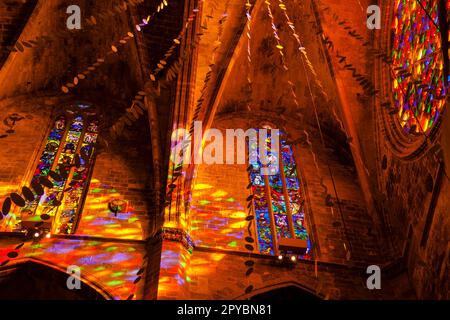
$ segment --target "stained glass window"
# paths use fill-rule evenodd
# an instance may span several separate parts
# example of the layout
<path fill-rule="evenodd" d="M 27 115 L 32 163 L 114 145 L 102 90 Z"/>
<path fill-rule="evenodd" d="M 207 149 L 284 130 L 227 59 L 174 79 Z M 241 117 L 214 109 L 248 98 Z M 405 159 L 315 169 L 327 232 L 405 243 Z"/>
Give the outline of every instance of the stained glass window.
<path fill-rule="evenodd" d="M 272 154 L 276 148 L 271 148 L 272 139 L 269 132 L 266 139 L 267 144 L 266 149 L 269 161 L 269 168 L 271 163 L 279 163 L 280 170 L 272 171 L 270 175 L 263 175 L 261 169 L 263 165 L 259 155 L 259 147 L 256 141 L 252 141 L 249 148 L 250 160 L 250 179 L 252 188 L 257 232 L 257 240 L 260 252 L 264 254 L 273 255 L 275 251 L 273 237 L 282 238 L 294 238 L 308 241 L 308 249 L 306 255 L 302 258 L 309 258 L 310 248 L 309 236 L 305 227 L 305 216 L 303 208 L 303 199 L 292 149 L 286 142 L 284 134 L 280 133 L 280 147 L 277 154 Z M 271 220 L 273 219 L 275 230 L 271 229 Z"/>
<path fill-rule="evenodd" d="M 94 149 L 98 134 L 98 123 L 97 119 L 78 114 L 73 116 L 61 116 L 56 119 L 51 129 L 35 171 L 31 180 L 31 186 L 43 177 L 48 177 L 53 184 L 53 188 L 44 188 L 44 194 L 36 197 L 35 201 L 27 202 L 26 206 L 20 209 L 16 222 L 16 229 L 20 230 L 24 221 L 40 221 L 40 216 L 44 214 L 50 216 L 52 223 L 52 233 L 59 234 L 68 234 L 73 233 L 78 220 L 83 199 L 88 183 L 89 174 L 92 168 Z M 52 176 L 51 172 L 58 174 Z M 56 180 L 54 176 L 60 176 Z"/>
<path fill-rule="evenodd" d="M 439 30 L 438 11 L 438 0 L 419 1 L 415 0 L 396 0 L 394 6 L 394 13 L 392 29 L 392 55 L 393 65 L 392 69 L 393 79 L 393 96 L 399 121 L 404 130 L 409 133 L 419 133 L 429 131 L 434 125 L 442 112 L 445 102 L 444 98 L 449 88 L 445 85 L 443 59 L 441 48 L 441 34 Z M 447 1 L 447 8 L 450 8 L 450 1 Z"/>

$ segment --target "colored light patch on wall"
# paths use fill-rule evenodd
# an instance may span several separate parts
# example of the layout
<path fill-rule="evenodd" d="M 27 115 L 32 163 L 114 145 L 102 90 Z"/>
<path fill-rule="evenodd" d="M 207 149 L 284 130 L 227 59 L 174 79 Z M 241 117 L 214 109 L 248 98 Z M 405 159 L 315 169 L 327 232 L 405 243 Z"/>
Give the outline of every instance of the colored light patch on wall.
<path fill-rule="evenodd" d="M 234 192 L 234 190 L 225 190 L 208 185 L 200 182 L 201 188 L 194 188 L 190 210 L 191 225 L 190 234 L 197 246 L 202 246 L 218 248 L 228 250 L 245 250 L 243 243 L 245 224 L 245 217 L 244 206 L 237 200 L 238 196 L 229 192 Z M 201 180 L 201 170 L 199 176 Z"/>
<path fill-rule="evenodd" d="M 91 241 L 81 240 L 55 239 L 42 239 L 38 244 L 27 243 L 18 251 L 19 255 L 19 259 L 34 258 L 56 266 L 65 271 L 68 266 L 75 265 L 80 267 L 82 278 L 92 281 L 100 285 L 112 296 L 116 299 L 127 299 L 132 293 L 138 298 L 142 298 L 144 281 L 134 284 L 133 282 L 137 277 L 136 273 L 143 265 L 143 256 L 145 252 L 144 246 L 139 244 L 129 244 L 101 242 L 97 242 L 93 246 Z M 3 241 L 0 248 L 0 264 L 8 259 L 6 254 L 14 249 L 20 242 L 10 241 Z M 135 250 L 128 250 L 133 246 Z M 116 248 L 111 251 L 110 248 Z M 14 263 L 13 259 L 10 264 Z"/>
<path fill-rule="evenodd" d="M 195 288 L 196 294 L 205 294 L 206 297 L 210 292 L 208 286 L 200 286 L 197 281 L 201 278 L 208 278 L 211 274 L 215 274 L 215 268 L 211 268 L 211 262 L 220 263 L 220 261 L 226 258 L 226 255 L 221 253 L 211 253 L 197 252 L 192 255 L 188 254 L 186 249 L 179 242 L 164 241 L 162 250 L 161 261 L 160 275 L 158 287 L 158 299 L 189 299 L 190 295 L 187 284 L 195 285 L 189 288 Z"/>
<path fill-rule="evenodd" d="M 191 281 L 191 274 L 189 273 L 190 263 L 190 255 L 180 242 L 172 241 L 163 241 L 160 268 L 158 288 L 158 298 L 168 298 L 173 297 L 182 298 L 184 294 L 183 288 L 185 284 Z"/>
<path fill-rule="evenodd" d="M 148 218 L 144 215 L 136 213 L 134 208 L 126 200 L 122 212 L 118 212 L 117 215 L 109 209 L 109 204 L 111 200 L 123 199 L 123 196 L 113 187 L 102 183 L 97 179 L 92 179 L 90 184 L 85 203 L 83 213 L 76 232 L 77 235 L 87 235 L 95 237 L 115 238 L 119 239 L 138 240 L 144 239 L 145 235 L 145 230 L 143 226 L 147 221 Z"/>

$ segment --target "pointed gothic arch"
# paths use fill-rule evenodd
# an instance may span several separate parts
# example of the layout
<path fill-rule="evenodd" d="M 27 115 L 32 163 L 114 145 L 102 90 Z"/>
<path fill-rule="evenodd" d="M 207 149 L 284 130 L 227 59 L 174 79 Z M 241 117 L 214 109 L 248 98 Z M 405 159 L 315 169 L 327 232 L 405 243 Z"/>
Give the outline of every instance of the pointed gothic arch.
<path fill-rule="evenodd" d="M 318 301 L 323 299 L 323 297 L 316 294 L 314 290 L 303 285 L 295 281 L 287 281 L 285 282 L 277 283 L 268 285 L 264 287 L 255 289 L 250 293 L 243 296 L 236 297 L 236 299 L 242 300 L 265 301 L 284 301 Z"/>
<path fill-rule="evenodd" d="M 0 270 L 0 285 L 2 288 L 0 295 L 0 300 L 82 300 L 112 300 L 113 298 L 110 294 L 99 285 L 93 281 L 81 275 L 81 289 L 68 290 L 66 283 L 69 276 L 66 271 L 62 268 L 38 259 L 31 258 L 27 258 L 8 265 Z"/>

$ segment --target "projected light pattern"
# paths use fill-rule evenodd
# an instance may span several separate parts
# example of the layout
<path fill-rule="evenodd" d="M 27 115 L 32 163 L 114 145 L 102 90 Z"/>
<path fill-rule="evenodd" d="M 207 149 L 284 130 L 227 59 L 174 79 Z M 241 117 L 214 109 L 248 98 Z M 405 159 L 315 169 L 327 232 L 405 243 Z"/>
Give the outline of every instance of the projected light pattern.
<path fill-rule="evenodd" d="M 421 1 L 426 11 L 415 0 L 396 0 L 394 7 L 394 16 L 392 28 L 392 37 L 393 47 L 392 51 L 393 69 L 393 96 L 400 124 L 406 132 L 411 133 L 427 132 L 435 125 L 443 109 L 448 88 L 444 81 L 444 73 L 443 56 L 441 50 L 441 34 L 437 27 L 439 23 L 438 18 L 438 0 Z M 447 1 L 447 9 L 450 9 L 450 1 Z"/>
<path fill-rule="evenodd" d="M 296 238 L 308 241 L 308 253 L 302 258 L 309 258 L 310 243 L 308 234 L 305 225 L 305 217 L 303 209 L 304 202 L 301 195 L 300 184 L 298 179 L 295 161 L 293 154 L 292 148 L 287 144 L 283 134 L 280 134 L 280 147 L 279 154 L 273 154 L 271 136 L 269 135 L 266 141 L 267 145 L 266 150 L 268 158 L 273 160 L 268 164 L 275 164 L 275 160 L 280 160 L 280 170 L 275 174 L 264 177 L 261 174 L 262 163 L 258 153 L 258 144 L 254 141 L 250 146 L 250 154 L 256 154 L 256 157 L 250 157 L 250 179 L 252 184 L 253 198 L 260 253 L 274 255 L 273 241 L 273 237 L 291 238 L 293 233 Z M 271 215 L 273 219 L 276 234 L 272 234 L 271 221 Z M 288 222 L 291 216 L 293 221 L 292 232 Z M 287 194 L 288 200 L 284 195 Z M 267 205 L 270 201 L 271 206 Z"/>
<path fill-rule="evenodd" d="M 158 297 L 166 297 L 171 295 L 181 297 L 183 296 L 182 287 L 192 281 L 189 275 L 190 259 L 190 254 L 183 246 L 180 242 L 171 241 L 163 241 L 161 257 L 159 282 L 158 285 Z"/>
<path fill-rule="evenodd" d="M 164 223 L 164 227 L 173 228 L 187 228 L 188 222 L 186 219 L 186 215 L 179 213 L 185 212 L 186 208 L 184 206 L 188 200 L 184 198 L 188 195 L 180 190 L 184 189 L 183 184 L 184 178 L 186 174 L 186 169 L 181 161 L 176 160 L 177 155 L 175 154 L 179 151 L 177 146 L 184 145 L 188 138 L 183 130 L 184 129 L 177 129 L 172 133 L 171 144 L 171 149 L 169 161 L 167 181 L 166 200 L 167 205 L 165 206 Z"/>
<path fill-rule="evenodd" d="M 188 299 L 192 292 L 184 291 L 189 284 L 196 285 L 195 292 L 199 298 L 203 293 L 206 298 L 209 292 L 207 286 L 201 286 L 195 282 L 202 278 L 204 279 L 216 276 L 216 268 L 211 268 L 211 265 L 218 263 L 226 257 L 226 254 L 222 253 L 196 252 L 198 253 L 191 255 L 185 247 L 180 242 L 164 241 L 162 249 L 158 288 L 158 299 L 174 299 L 175 296 L 178 299 Z"/>
<path fill-rule="evenodd" d="M 233 250 L 244 250 L 243 240 L 244 236 L 245 218 L 246 215 L 243 204 L 245 200 L 238 200 L 231 189 L 225 190 L 216 188 L 212 185 L 204 183 L 198 182 L 193 187 L 191 207 L 191 221 L 190 234 L 196 246 L 210 247 Z"/>
<path fill-rule="evenodd" d="M 138 298 L 142 293 L 144 282 L 142 279 L 137 285 L 133 283 L 137 276 L 137 274 L 143 264 L 143 255 L 145 251 L 144 245 L 138 244 L 131 244 L 103 242 L 95 241 L 67 239 L 43 239 L 36 243 L 28 243 L 18 251 L 20 259 L 32 258 L 43 261 L 57 266 L 63 270 L 67 270 L 68 266 L 75 265 L 80 267 L 82 277 L 98 284 L 107 291 L 116 299 L 127 299 L 132 293 Z M 14 250 L 19 243 L 10 243 L 2 242 L 0 249 L 0 264 L 8 259 L 6 254 Z M 16 261 L 11 260 L 8 265 Z"/>
<path fill-rule="evenodd" d="M 87 235 L 97 237 L 136 240 L 144 240 L 145 232 L 143 225 L 146 225 L 147 217 L 145 214 L 138 214 L 133 206 L 129 202 L 125 200 L 122 194 L 118 190 L 111 186 L 103 183 L 97 179 L 93 178 L 90 183 L 83 210 L 83 213 L 76 231 L 76 235 Z M 124 200 L 124 205 L 122 210 L 116 214 L 109 209 L 109 203 L 113 200 L 119 200 Z"/>

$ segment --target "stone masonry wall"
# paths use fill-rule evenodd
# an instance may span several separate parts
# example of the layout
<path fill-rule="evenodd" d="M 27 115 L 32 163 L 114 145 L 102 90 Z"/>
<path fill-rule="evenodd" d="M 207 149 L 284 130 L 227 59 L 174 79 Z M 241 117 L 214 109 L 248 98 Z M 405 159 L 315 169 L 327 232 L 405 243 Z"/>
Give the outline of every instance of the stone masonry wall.
<path fill-rule="evenodd" d="M 7 267 L 11 267 L 18 263 L 31 259 L 65 270 L 70 264 L 80 266 L 83 279 L 94 283 L 117 299 L 138 298 L 156 298 L 157 281 L 153 278 L 158 274 L 160 251 L 157 244 L 148 250 L 145 240 L 155 232 L 157 215 L 152 208 L 152 186 L 151 151 L 148 143 L 150 139 L 148 129 L 131 132 L 130 141 L 123 137 L 116 141 L 110 141 L 110 148 L 100 145 L 80 223 L 75 235 L 59 236 L 37 241 L 27 241 L 21 249 L 14 249 L 25 240 L 19 238 L 13 238 L 3 233 L 0 238 L 0 263 L 9 260 Z M 57 112 L 61 111 L 68 98 L 46 97 L 30 99 L 26 97 L 0 101 L 0 119 L 10 119 L 10 115 L 17 114 L 21 118 L 12 128 L 10 120 L 3 121 L 1 131 L 4 136 L 0 140 L 0 204 L 10 192 L 18 192 L 23 185 L 28 185 L 46 139 L 49 127 Z M 114 199 L 126 200 L 125 210 L 115 215 L 108 209 L 108 202 Z M 138 270 L 147 265 L 141 282 L 134 284 Z M 16 259 L 8 259 L 7 254 L 14 250 L 19 254 Z M 156 267 L 152 260 L 158 261 Z M 8 221 L 7 215 L 2 221 Z M 149 121 L 143 118 L 144 124 Z M 116 150 L 120 144 L 120 151 Z"/>

